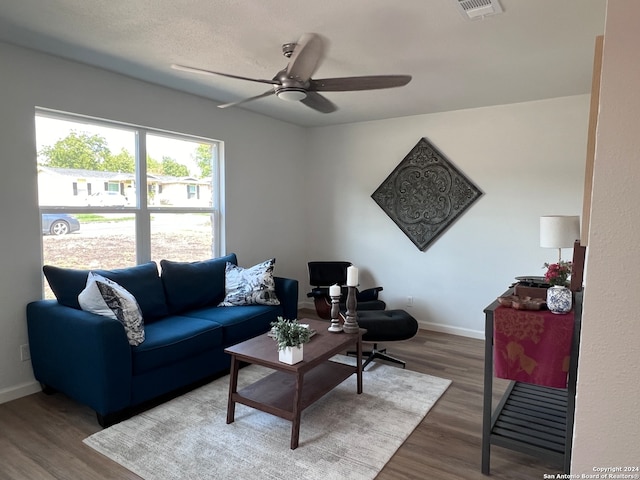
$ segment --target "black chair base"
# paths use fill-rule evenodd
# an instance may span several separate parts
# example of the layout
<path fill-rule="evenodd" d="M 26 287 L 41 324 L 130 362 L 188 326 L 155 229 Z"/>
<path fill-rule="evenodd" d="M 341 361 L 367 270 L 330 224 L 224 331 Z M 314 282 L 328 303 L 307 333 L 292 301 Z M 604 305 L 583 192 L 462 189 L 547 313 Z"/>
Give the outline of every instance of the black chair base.
<path fill-rule="evenodd" d="M 363 352 L 363 357 L 367 357 L 365 361 L 362 368 L 365 369 L 369 363 L 375 359 L 379 359 L 385 361 L 401 365 L 404 370 L 406 367 L 406 362 L 405 362 L 386 353 L 388 349 L 384 348 L 378 349 L 378 344 L 374 343 L 371 351 Z"/>

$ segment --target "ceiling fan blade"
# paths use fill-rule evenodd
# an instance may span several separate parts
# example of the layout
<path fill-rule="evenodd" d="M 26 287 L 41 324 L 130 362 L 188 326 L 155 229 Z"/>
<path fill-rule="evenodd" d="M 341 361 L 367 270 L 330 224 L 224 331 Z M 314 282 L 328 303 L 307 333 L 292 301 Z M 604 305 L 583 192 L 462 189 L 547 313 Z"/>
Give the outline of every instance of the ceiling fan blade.
<path fill-rule="evenodd" d="M 274 94 L 276 92 L 273 90 L 269 90 L 259 95 L 242 100 L 234 102 L 218 105 L 218 108 L 224 109 L 230 107 L 235 106 L 251 101 L 266 97 Z"/>
<path fill-rule="evenodd" d="M 177 70 L 192 73 L 208 75 L 221 76 L 237 79 L 261 83 L 276 85 L 281 84 L 276 80 L 256 79 L 230 74 L 212 71 L 181 65 L 176 64 L 172 64 L 170 68 Z"/>
<path fill-rule="evenodd" d="M 302 103 L 311 108 L 322 113 L 331 113 L 337 110 L 337 106 L 325 97 L 316 92 L 311 91 L 307 93 L 307 97 L 301 100 L 301 104 Z"/>
<path fill-rule="evenodd" d="M 410 82 L 412 78 L 410 75 L 381 75 L 377 76 L 346 77 L 340 78 L 331 78 L 311 80 L 308 89 L 311 91 L 348 91 L 367 90 L 391 88 L 404 86 Z"/>
<path fill-rule="evenodd" d="M 326 48 L 324 39 L 320 35 L 313 33 L 308 33 L 303 35 L 297 42 L 289 63 L 286 70 L 287 76 L 294 78 L 303 83 L 309 80 L 315 72 L 324 58 Z"/>

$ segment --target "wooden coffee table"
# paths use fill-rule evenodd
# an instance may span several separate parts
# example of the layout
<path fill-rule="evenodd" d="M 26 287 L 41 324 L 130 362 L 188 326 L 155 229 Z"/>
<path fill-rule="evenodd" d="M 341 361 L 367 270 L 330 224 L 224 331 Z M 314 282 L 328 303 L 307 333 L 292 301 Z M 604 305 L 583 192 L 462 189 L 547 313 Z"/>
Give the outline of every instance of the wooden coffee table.
<path fill-rule="evenodd" d="M 362 393 L 362 335 L 367 331 L 361 328 L 359 333 L 352 334 L 327 332 L 330 323 L 302 318 L 299 323 L 307 323 L 317 332 L 304 347 L 304 360 L 292 366 L 278 361 L 277 344 L 274 339 L 264 334 L 225 349 L 225 353 L 232 355 L 227 416 L 227 424 L 234 422 L 236 402 L 288 420 L 292 422 L 290 449 L 298 448 L 301 412 L 354 373 L 357 375 L 357 394 Z M 238 391 L 237 387 L 240 362 L 262 365 L 276 371 L 266 377 Z M 355 347 L 357 354 L 356 367 L 329 361 L 332 356 Z"/>

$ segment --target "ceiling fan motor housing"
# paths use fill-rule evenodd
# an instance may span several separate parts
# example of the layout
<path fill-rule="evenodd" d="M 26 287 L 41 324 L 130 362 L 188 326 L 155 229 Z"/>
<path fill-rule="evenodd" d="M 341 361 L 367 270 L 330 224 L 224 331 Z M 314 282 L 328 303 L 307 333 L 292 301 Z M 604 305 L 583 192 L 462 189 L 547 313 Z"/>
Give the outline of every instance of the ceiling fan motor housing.
<path fill-rule="evenodd" d="M 283 69 L 273 78 L 279 82 L 279 85 L 274 85 L 275 93 L 279 98 L 290 101 L 299 101 L 305 99 L 307 96 L 307 89 L 309 85 L 309 81 L 301 82 L 298 78 L 288 75 L 286 69 Z"/>

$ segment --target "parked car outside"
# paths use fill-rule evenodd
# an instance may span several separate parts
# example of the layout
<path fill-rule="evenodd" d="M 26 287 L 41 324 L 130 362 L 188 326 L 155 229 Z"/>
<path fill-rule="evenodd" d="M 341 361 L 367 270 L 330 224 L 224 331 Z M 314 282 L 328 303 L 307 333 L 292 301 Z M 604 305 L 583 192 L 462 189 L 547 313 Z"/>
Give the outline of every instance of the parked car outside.
<path fill-rule="evenodd" d="M 114 191 L 101 191 L 93 194 L 88 197 L 88 206 L 107 206 L 124 207 L 128 203 L 126 197 L 118 192 Z"/>
<path fill-rule="evenodd" d="M 53 213 L 49 214 L 42 214 L 42 234 L 61 235 L 65 235 L 74 232 L 79 231 L 80 227 L 80 222 L 76 217 L 63 213 Z"/>

